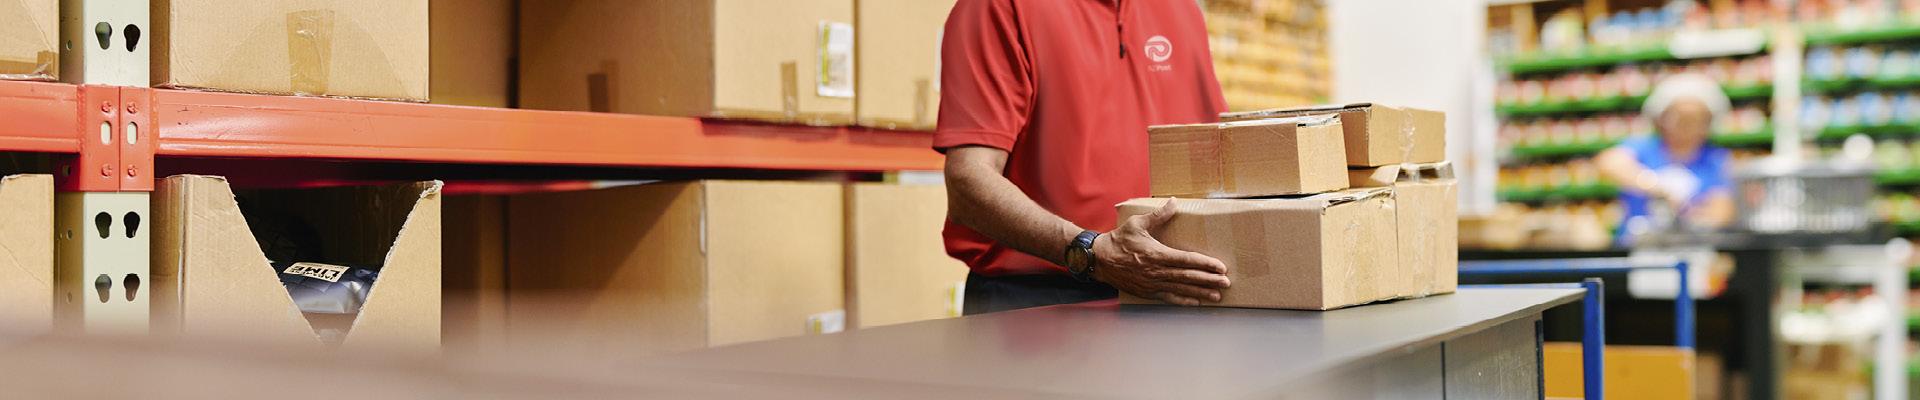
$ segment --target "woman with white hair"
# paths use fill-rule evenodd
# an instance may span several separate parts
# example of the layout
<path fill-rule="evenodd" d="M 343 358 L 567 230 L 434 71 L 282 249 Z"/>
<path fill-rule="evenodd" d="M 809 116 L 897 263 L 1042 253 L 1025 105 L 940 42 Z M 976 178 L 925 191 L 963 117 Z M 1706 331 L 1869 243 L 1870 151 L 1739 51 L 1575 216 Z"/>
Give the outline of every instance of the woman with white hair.
<path fill-rule="evenodd" d="M 1729 100 L 1717 82 L 1702 75 L 1689 73 L 1671 76 L 1658 83 L 1643 106 L 1641 118 L 1650 118 L 1657 134 L 1632 137 L 1598 155 L 1594 161 L 1605 177 L 1621 186 L 1625 209 L 1620 238 L 1625 239 L 1628 234 L 1674 223 L 1710 228 L 1724 226 L 1734 217 L 1735 209 L 1732 199 L 1728 174 L 1730 152 L 1706 142 L 1712 126 L 1730 107 Z M 1674 218 L 1678 221 L 1661 221 L 1656 219 Z"/>

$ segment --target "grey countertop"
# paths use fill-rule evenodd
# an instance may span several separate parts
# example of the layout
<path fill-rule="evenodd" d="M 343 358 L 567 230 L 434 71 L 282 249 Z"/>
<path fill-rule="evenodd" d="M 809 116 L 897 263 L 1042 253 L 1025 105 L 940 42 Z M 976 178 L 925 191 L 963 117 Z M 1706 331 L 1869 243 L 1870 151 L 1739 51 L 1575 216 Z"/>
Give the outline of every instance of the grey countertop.
<path fill-rule="evenodd" d="M 1578 289 L 1501 288 L 1497 289 L 1463 289 L 1459 293 L 1322 312 L 1249 309 L 1122 305 L 1106 302 L 1058 306 L 860 330 L 847 333 L 751 343 L 646 360 L 634 365 L 638 369 L 707 377 L 694 381 L 788 383 L 801 393 L 821 395 L 913 395 L 919 397 L 1055 397 L 1206 398 L 1270 396 L 1323 372 L 1373 359 L 1390 357 L 1579 300 Z"/>

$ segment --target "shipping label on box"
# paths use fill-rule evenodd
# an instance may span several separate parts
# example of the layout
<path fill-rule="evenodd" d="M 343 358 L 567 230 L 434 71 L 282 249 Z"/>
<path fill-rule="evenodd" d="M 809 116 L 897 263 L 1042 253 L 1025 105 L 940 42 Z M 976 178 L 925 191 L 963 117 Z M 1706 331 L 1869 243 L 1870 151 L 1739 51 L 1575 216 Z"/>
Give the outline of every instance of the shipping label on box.
<path fill-rule="evenodd" d="M 1398 245 L 1391 190 L 1382 188 L 1350 190 L 1295 198 L 1259 199 L 1169 199 L 1147 198 L 1130 200 L 1117 206 L 1120 219 L 1150 213 L 1174 200 L 1178 214 L 1153 235 L 1170 247 L 1209 255 L 1226 263 L 1232 287 L 1222 291 L 1222 301 L 1208 305 L 1238 307 L 1325 310 L 1402 297 L 1404 282 L 1392 276 L 1397 266 Z M 1158 302 L 1123 294 L 1122 303 L 1137 304 Z"/>
<path fill-rule="evenodd" d="M 1403 163 L 1429 163 L 1445 161 L 1445 117 L 1441 112 L 1366 103 L 1227 113 L 1221 115 L 1222 121 L 1238 121 L 1330 113 L 1338 113 L 1343 121 L 1347 161 L 1350 166 L 1369 167 Z"/>
<path fill-rule="evenodd" d="M 1347 188 L 1347 181 L 1340 119 L 1330 114 L 1209 124 L 1155 126 L 1148 129 L 1151 195 L 1199 198 L 1234 198 L 1319 193 Z"/>

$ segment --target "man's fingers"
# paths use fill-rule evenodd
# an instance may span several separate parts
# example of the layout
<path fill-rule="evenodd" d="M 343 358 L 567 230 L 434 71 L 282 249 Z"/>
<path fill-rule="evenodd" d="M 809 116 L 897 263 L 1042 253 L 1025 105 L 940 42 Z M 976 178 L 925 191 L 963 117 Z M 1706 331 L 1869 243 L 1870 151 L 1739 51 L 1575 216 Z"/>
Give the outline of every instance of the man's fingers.
<path fill-rule="evenodd" d="M 1148 230 L 1152 230 L 1164 224 L 1172 218 L 1176 213 L 1175 199 L 1169 197 L 1164 206 L 1147 215 L 1144 228 Z"/>
<path fill-rule="evenodd" d="M 1195 306 L 1200 305 L 1199 300 L 1181 296 L 1171 292 L 1163 292 L 1165 291 L 1157 293 L 1156 297 L 1161 301 L 1170 304 L 1186 306 Z"/>
<path fill-rule="evenodd" d="M 1155 262 L 1167 267 L 1189 269 L 1225 275 L 1227 271 L 1226 266 L 1220 260 L 1199 253 L 1175 249 L 1159 244 L 1156 249 L 1148 252 L 1148 261 Z"/>
<path fill-rule="evenodd" d="M 1232 286 L 1230 280 L 1224 275 L 1192 269 L 1169 268 L 1165 270 L 1160 280 L 1169 283 L 1182 284 L 1205 288 L 1222 289 Z"/>
<path fill-rule="evenodd" d="M 1203 300 L 1207 302 L 1218 302 L 1222 295 L 1219 290 L 1174 282 L 1164 282 L 1158 285 L 1159 289 L 1164 293 L 1170 293 L 1178 297 L 1197 300 Z"/>

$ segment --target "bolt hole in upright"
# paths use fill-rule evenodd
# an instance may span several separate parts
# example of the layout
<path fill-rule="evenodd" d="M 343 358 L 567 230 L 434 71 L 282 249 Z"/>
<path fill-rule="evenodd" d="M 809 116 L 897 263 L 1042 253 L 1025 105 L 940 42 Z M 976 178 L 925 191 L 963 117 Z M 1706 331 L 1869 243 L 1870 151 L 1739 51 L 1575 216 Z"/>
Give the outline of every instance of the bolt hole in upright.
<path fill-rule="evenodd" d="M 109 293 L 113 284 L 113 280 L 106 274 L 99 274 L 95 280 L 94 284 L 99 302 L 103 303 L 107 303 L 110 297 Z"/>
<path fill-rule="evenodd" d="M 98 45 L 102 50 L 106 50 L 110 48 L 110 41 L 113 31 L 111 25 L 105 22 L 100 22 L 95 25 L 95 33 L 98 40 Z"/>
<path fill-rule="evenodd" d="M 128 122 L 125 134 L 125 143 L 130 145 L 137 144 L 139 132 L 137 123 L 133 122 Z"/>
<path fill-rule="evenodd" d="M 141 278 L 136 274 L 128 273 L 123 280 L 123 285 L 125 289 L 125 297 L 127 301 L 131 302 L 135 301 L 141 285 Z"/>
<path fill-rule="evenodd" d="M 141 223 L 142 218 L 137 212 L 127 212 L 124 216 L 124 223 L 126 226 L 125 234 L 127 238 L 135 238 Z"/>
<path fill-rule="evenodd" d="M 109 232 L 111 228 L 112 216 L 105 212 L 98 212 L 95 217 L 95 222 L 98 235 L 101 239 L 105 239 L 109 237 Z"/>
<path fill-rule="evenodd" d="M 142 33 L 140 28 L 136 25 L 130 25 L 125 26 L 123 35 L 126 37 L 126 50 L 129 52 L 134 52 L 137 48 Z"/>

